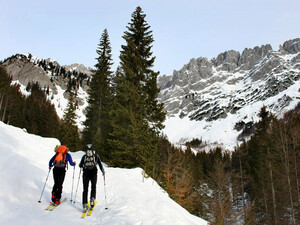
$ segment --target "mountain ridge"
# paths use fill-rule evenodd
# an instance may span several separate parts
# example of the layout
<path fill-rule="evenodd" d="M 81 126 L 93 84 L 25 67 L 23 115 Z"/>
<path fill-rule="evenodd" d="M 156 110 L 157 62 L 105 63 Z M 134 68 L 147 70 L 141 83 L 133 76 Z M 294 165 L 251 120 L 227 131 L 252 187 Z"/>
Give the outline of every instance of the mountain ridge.
<path fill-rule="evenodd" d="M 200 95 L 197 91 L 205 90 L 205 87 L 212 85 L 218 82 L 226 81 L 226 84 L 230 85 L 234 85 L 243 79 L 245 84 L 251 82 L 253 83 L 262 78 L 266 80 L 268 74 L 272 72 L 272 75 L 280 74 L 280 72 L 285 72 L 284 77 L 290 76 L 292 80 L 299 80 L 300 57 L 299 53 L 300 39 L 295 39 L 284 43 L 284 48 L 277 52 L 272 50 L 270 45 L 260 47 L 256 47 L 253 49 L 245 49 L 240 57 L 238 52 L 231 50 L 221 54 L 209 61 L 205 58 L 191 59 L 189 63 L 184 65 L 182 69 L 178 71 L 174 71 L 173 76 L 165 76 L 159 77 L 158 84 L 161 90 L 159 98 L 165 103 L 168 114 L 170 116 L 179 112 L 179 109 L 184 109 L 187 105 L 186 101 L 183 100 L 181 104 L 175 104 L 172 102 L 173 107 L 168 105 L 168 100 L 172 98 L 172 96 L 195 100 Z M 273 85 L 279 78 L 274 76 L 270 85 Z M 277 93 L 285 88 L 279 85 Z M 288 79 L 286 85 L 289 85 L 290 78 Z M 294 56 L 286 53 L 291 53 L 296 54 Z M 244 59 L 248 57 L 248 61 Z M 295 44 L 288 44 L 292 42 Z M 200 104 L 198 101 L 196 104 Z"/>
<path fill-rule="evenodd" d="M 195 59 L 191 59 L 189 63 L 184 65 L 179 71 L 174 71 L 172 76 L 159 76 L 158 85 L 161 91 L 159 95 L 160 101 L 164 102 L 168 117 L 168 125 L 172 127 L 171 123 L 178 122 L 175 117 L 195 121 L 193 126 L 197 126 L 197 132 L 185 130 L 185 132 L 181 132 L 182 138 L 177 137 L 181 135 L 172 134 L 170 138 L 175 142 L 182 143 L 187 140 L 194 138 L 204 139 L 209 141 L 218 142 L 223 141 L 211 134 L 205 138 L 207 132 L 213 132 L 217 133 L 217 128 L 224 133 L 235 133 L 236 139 L 231 141 L 231 150 L 238 141 L 237 127 L 242 124 L 238 131 L 249 128 L 248 125 L 257 122 L 257 114 L 262 106 L 266 106 L 269 111 L 277 116 L 281 116 L 286 111 L 292 109 L 300 100 L 300 85 L 299 81 L 300 75 L 300 38 L 296 39 L 287 41 L 280 46 L 278 51 L 273 51 L 271 45 L 264 45 L 251 49 L 245 48 L 242 54 L 233 50 L 227 51 L 210 60 L 202 57 Z M 228 118 L 232 118 L 232 124 L 225 128 L 220 125 Z M 166 126 L 166 134 L 172 132 Z M 256 107 L 255 111 L 252 107 Z"/>
<path fill-rule="evenodd" d="M 223 132 L 235 134 L 231 141 L 230 148 L 239 141 L 238 137 L 242 131 L 257 121 L 257 115 L 259 108 L 265 105 L 271 112 L 278 116 L 295 106 L 300 100 L 300 87 L 299 83 L 300 73 L 300 38 L 285 41 L 280 47 L 278 51 L 274 51 L 269 44 L 244 49 L 242 53 L 232 50 L 228 50 L 209 60 L 203 57 L 193 58 L 178 71 L 174 70 L 173 75 L 169 76 L 164 75 L 158 77 L 158 87 L 160 88 L 159 101 L 164 103 L 167 114 L 166 127 L 163 131 L 173 143 L 183 143 L 187 140 L 195 138 L 203 139 L 209 142 L 221 143 L 222 139 L 205 135 L 218 127 Z M 92 70 L 79 64 L 73 64 L 69 66 L 61 66 L 53 59 L 42 60 L 28 53 L 27 55 L 18 54 L 7 59 L 2 63 L 13 78 L 25 86 L 30 82 L 39 82 L 43 88 L 49 87 L 50 91 L 49 99 L 54 103 L 61 118 L 70 92 L 77 93 L 76 99 L 78 106 L 77 114 L 79 114 L 78 125 L 82 129 L 82 123 L 85 119 L 84 110 L 87 104 L 87 93 L 90 75 L 84 72 Z M 174 123 L 182 124 L 183 121 L 197 127 L 190 131 L 180 128 L 174 131 Z M 219 125 L 230 118 L 233 120 L 229 127 L 224 128 Z"/>

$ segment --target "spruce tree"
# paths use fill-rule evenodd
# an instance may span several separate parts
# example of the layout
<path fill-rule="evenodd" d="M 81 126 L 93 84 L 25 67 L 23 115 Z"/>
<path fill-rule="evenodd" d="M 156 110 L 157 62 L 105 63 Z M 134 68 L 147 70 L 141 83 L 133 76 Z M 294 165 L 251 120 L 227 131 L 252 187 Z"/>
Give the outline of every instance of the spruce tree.
<path fill-rule="evenodd" d="M 111 83 L 112 75 L 111 67 L 112 63 L 111 48 L 110 44 L 109 37 L 107 30 L 105 29 L 101 37 L 100 42 L 96 51 L 98 55 L 97 62 L 95 68 L 92 72 L 92 79 L 90 83 L 90 87 L 88 91 L 89 96 L 88 101 L 89 104 L 87 108 L 86 120 L 84 123 L 85 128 L 83 134 L 85 144 L 91 143 L 94 144 L 97 150 L 101 155 L 104 160 L 109 159 L 109 152 L 107 142 L 108 136 L 110 132 L 109 115 L 110 107 L 112 99 Z"/>
<path fill-rule="evenodd" d="M 115 78 L 115 92 L 114 109 L 112 112 L 112 118 L 113 130 L 109 142 L 113 151 L 113 159 L 116 164 L 122 164 L 129 167 L 137 166 L 141 166 L 149 172 L 152 170 L 157 156 L 158 136 L 163 126 L 163 122 L 165 118 L 165 114 L 163 111 L 163 105 L 158 103 L 157 98 L 159 90 L 157 87 L 157 78 L 159 72 L 152 71 L 155 59 L 152 52 L 152 44 L 154 41 L 150 27 L 145 19 L 146 16 L 139 6 L 132 14 L 132 18 L 123 37 L 127 44 L 121 46 L 122 48 L 120 56 L 120 68 Z"/>
<path fill-rule="evenodd" d="M 64 113 L 61 125 L 60 134 L 60 139 L 61 143 L 67 146 L 71 151 L 75 151 L 80 149 L 81 145 L 80 143 L 80 139 L 77 125 L 76 124 L 76 119 L 77 117 L 76 112 L 76 108 L 75 99 L 72 93 L 70 93 L 68 104 Z"/>
<path fill-rule="evenodd" d="M 108 141 L 110 148 L 113 149 L 112 156 L 112 165 L 122 167 L 134 167 L 138 166 L 138 160 L 136 150 L 137 141 L 135 141 L 137 133 L 136 131 L 139 118 L 134 115 L 133 108 L 134 102 L 137 102 L 140 97 L 135 91 L 135 87 L 126 78 L 123 73 L 121 73 L 119 67 L 114 78 L 115 89 L 115 93 L 112 111 L 110 113 L 112 130 L 110 138 Z"/>

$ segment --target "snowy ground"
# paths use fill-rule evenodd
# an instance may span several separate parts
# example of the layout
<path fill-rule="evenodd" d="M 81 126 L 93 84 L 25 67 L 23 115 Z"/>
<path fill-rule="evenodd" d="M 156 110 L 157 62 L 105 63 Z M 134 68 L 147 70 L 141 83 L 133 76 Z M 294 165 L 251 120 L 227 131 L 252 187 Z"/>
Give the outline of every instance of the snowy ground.
<path fill-rule="evenodd" d="M 0 224 L 10 225 L 21 224 L 28 224 L 32 225 L 39 224 L 70 224 L 74 225 L 79 224 L 124 225 L 158 224 L 177 225 L 207 224 L 207 222 L 198 217 L 192 215 L 168 197 L 168 195 L 158 186 L 156 182 L 149 178 L 142 182 L 141 168 L 131 169 L 123 169 L 106 167 L 106 193 L 108 210 L 105 210 L 104 185 L 102 175 L 98 174 L 97 197 L 98 203 L 91 217 L 81 218 L 81 211 L 82 177 L 80 181 L 77 196 L 73 205 L 70 201 L 72 190 L 72 181 L 74 169 L 70 165 L 66 175 L 63 190 L 63 196 L 69 199 L 52 212 L 44 210 L 50 201 L 50 194 L 53 183 L 52 171 L 51 171 L 41 199 L 41 203 L 38 203 L 44 183 L 48 173 L 48 161 L 54 154 L 53 150 L 55 145 L 60 141 L 52 138 L 43 138 L 39 136 L 28 134 L 21 129 L 6 125 L 0 122 L 0 178 L 1 182 L 0 189 Z M 73 200 L 79 175 L 79 169 L 77 165 L 75 168 Z M 78 163 L 83 153 L 79 151 L 71 154 L 74 160 Z"/>

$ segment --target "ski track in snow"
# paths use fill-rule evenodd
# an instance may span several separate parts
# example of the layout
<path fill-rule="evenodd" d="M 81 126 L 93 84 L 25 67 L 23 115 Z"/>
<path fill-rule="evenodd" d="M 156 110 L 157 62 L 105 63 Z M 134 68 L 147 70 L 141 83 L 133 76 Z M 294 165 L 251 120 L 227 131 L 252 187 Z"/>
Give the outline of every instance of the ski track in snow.
<path fill-rule="evenodd" d="M 51 169 L 40 204 L 38 202 L 49 170 L 48 163 L 50 159 L 54 154 L 54 146 L 60 142 L 56 139 L 52 138 L 44 138 L 39 136 L 26 133 L 22 129 L 0 123 L 0 178 L 1 182 L 0 189 L 0 224 L 10 225 L 21 224 L 29 225 L 48 224 L 70 224 L 75 225 L 79 224 L 124 225 L 150 225 L 154 224 L 179 225 L 207 224 L 207 222 L 200 218 L 192 215 L 168 197 L 168 195 L 154 180 L 150 178 L 142 180 L 142 171 L 140 168 L 128 169 L 105 167 L 106 175 L 106 197 L 108 210 L 105 210 L 104 182 L 101 172 L 98 172 L 97 193 L 97 204 L 91 216 L 84 219 L 80 219 L 82 210 L 81 200 L 82 192 L 82 176 L 80 178 L 77 195 L 74 204 L 70 202 L 72 191 L 72 182 L 74 167 L 69 166 L 64 182 L 62 198 L 67 197 L 67 201 L 63 203 L 51 212 L 44 210 L 48 205 L 50 201 L 50 195 L 53 184 L 53 174 Z M 73 190 L 73 201 L 79 176 L 79 167 L 75 166 L 75 172 Z M 74 161 L 78 164 L 84 152 L 79 151 L 71 154 Z"/>

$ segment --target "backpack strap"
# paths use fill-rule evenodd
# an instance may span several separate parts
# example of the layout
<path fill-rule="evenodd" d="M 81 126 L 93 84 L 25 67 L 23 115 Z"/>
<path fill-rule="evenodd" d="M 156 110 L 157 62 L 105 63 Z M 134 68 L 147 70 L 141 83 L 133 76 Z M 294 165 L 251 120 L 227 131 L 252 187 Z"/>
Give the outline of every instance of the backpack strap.
<path fill-rule="evenodd" d="M 68 164 L 66 159 L 67 155 L 67 152 L 66 152 L 64 153 L 63 154 L 63 158 L 66 165 L 67 166 L 65 166 L 68 171 Z"/>

